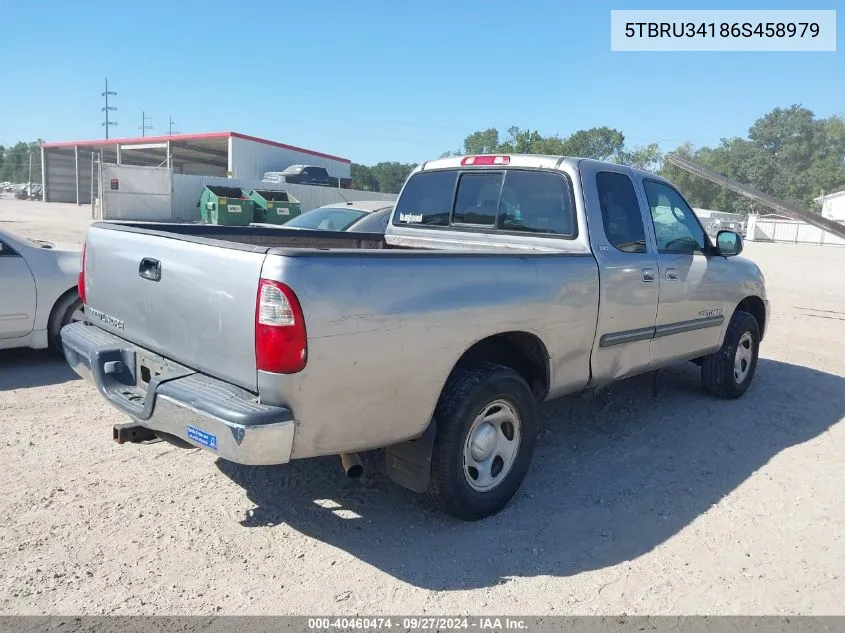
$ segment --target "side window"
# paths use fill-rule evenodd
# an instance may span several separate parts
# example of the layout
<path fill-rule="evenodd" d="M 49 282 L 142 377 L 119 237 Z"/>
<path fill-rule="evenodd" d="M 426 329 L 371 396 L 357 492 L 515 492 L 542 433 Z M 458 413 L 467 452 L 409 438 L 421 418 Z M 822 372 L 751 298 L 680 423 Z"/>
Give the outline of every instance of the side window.
<path fill-rule="evenodd" d="M 411 177 L 405 186 L 398 200 L 394 216 L 396 224 L 403 224 L 437 226 L 448 226 L 451 212 L 454 190 L 457 177 L 457 171 L 440 171 L 420 172 Z"/>
<path fill-rule="evenodd" d="M 526 171 L 514 170 L 508 172 L 505 178 L 499 208 L 499 228 L 511 231 L 520 231 L 564 235 L 574 235 L 574 217 L 571 193 L 567 182 L 564 177 L 558 174 L 538 171 Z"/>
<path fill-rule="evenodd" d="M 632 181 L 627 175 L 616 172 L 597 172 L 596 177 L 596 182 L 605 234 L 610 243 L 617 249 L 626 253 L 646 253 L 647 249 L 641 210 Z"/>
<path fill-rule="evenodd" d="M 692 254 L 696 252 L 702 252 L 706 243 L 704 231 L 691 209 L 676 190 L 666 185 L 652 180 L 645 180 L 644 184 L 655 232 L 658 250 L 661 253 L 683 253 Z"/>
<path fill-rule="evenodd" d="M 458 185 L 453 216 L 453 222 L 457 223 L 490 226 L 495 226 L 496 216 L 503 176 L 503 172 L 481 172 L 479 173 L 465 173 L 461 175 Z"/>
<path fill-rule="evenodd" d="M 10 246 L 4 242 L 0 240 L 0 257 L 17 257 L 18 253 Z"/>

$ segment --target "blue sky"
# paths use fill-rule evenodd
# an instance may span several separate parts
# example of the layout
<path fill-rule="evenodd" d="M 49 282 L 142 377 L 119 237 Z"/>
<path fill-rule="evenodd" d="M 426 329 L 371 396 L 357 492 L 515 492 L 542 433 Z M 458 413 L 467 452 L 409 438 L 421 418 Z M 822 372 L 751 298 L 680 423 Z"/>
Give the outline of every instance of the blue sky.
<path fill-rule="evenodd" d="M 845 115 L 845 10 L 838 11 L 838 52 L 822 53 L 610 53 L 610 9 L 632 7 L 625 2 L 432 0 L 414 3 L 399 0 L 295 2 L 152 0 L 128 1 L 0 0 L 5 27 L 0 43 L 0 59 L 5 60 L 0 101 L 0 144 L 39 137 L 53 141 L 101 138 L 103 80 L 108 75 L 118 123 L 111 136 L 137 136 L 143 110 L 152 118 L 153 134 L 166 133 L 169 115 L 181 133 L 231 130 L 335 154 L 368 164 L 383 160 L 421 161 L 458 148 L 467 134 L 492 126 L 504 131 L 511 125 L 564 135 L 579 129 L 605 125 L 621 129 L 629 146 L 657 142 L 666 150 L 688 140 L 698 145 L 718 143 L 721 136 L 744 135 L 752 121 L 775 107 L 801 103 L 820 116 Z M 635 8 L 740 8 L 795 9 L 795 1 L 691 2 L 639 2 Z M 838 2 L 801 1 L 802 9 L 832 9 Z"/>

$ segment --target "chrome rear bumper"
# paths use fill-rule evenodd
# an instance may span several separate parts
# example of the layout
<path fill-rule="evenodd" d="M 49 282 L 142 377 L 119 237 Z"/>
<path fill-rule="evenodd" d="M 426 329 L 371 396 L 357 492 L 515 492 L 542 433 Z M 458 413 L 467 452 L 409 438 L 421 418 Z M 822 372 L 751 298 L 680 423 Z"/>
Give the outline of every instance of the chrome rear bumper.
<path fill-rule="evenodd" d="M 69 364 L 79 375 L 95 384 L 100 392 L 108 401 L 135 421 L 151 430 L 169 434 L 232 462 L 250 465 L 282 464 L 289 462 L 293 444 L 295 424 L 292 412 L 286 408 L 261 404 L 255 395 L 236 386 L 201 374 L 148 351 L 94 326 L 79 322 L 66 326 L 61 332 L 64 354 Z M 144 383 L 142 377 L 149 370 L 148 383 Z"/>

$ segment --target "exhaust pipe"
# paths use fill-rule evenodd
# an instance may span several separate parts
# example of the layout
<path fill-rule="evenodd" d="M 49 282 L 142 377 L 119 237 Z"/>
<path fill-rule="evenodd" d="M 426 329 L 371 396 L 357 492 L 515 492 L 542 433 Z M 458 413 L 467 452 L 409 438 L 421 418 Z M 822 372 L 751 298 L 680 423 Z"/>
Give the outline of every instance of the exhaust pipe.
<path fill-rule="evenodd" d="M 348 478 L 352 479 L 361 477 L 364 471 L 362 463 L 357 453 L 341 453 L 340 456 L 342 466 Z"/>
<path fill-rule="evenodd" d="M 117 444 L 130 443 L 141 443 L 157 439 L 157 435 L 151 430 L 135 422 L 129 422 L 122 424 L 115 424 L 113 427 L 113 439 Z"/>

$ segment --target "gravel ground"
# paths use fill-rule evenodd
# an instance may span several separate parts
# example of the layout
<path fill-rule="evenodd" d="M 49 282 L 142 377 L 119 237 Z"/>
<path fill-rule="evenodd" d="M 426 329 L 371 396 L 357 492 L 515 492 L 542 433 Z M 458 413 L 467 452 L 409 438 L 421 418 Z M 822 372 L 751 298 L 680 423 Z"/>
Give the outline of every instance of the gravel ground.
<path fill-rule="evenodd" d="M 748 244 L 746 252 L 766 273 L 774 314 L 752 387 L 741 400 L 729 402 L 703 396 L 693 364 L 666 371 L 658 399 L 651 396 L 649 377 L 637 377 L 600 391 L 569 397 L 544 407 L 542 428 L 532 468 L 516 498 L 500 515 L 469 525 L 437 514 L 423 499 L 388 482 L 376 453 L 365 455 L 367 473 L 361 480 L 344 480 L 337 458 L 300 461 L 284 467 L 247 468 L 220 461 L 206 453 L 162 444 L 116 446 L 109 427 L 123 418 L 53 355 L 23 350 L 0 352 L 0 415 L 6 430 L 0 444 L 0 561 L 0 613 L 7 614 L 401 614 L 844 614 L 845 560 L 845 298 L 842 291 L 845 248 Z M 19 222 L 21 212 L 33 219 L 26 230 L 38 232 L 57 226 L 38 202 L 13 209 L 2 200 L 0 222 Z M 64 238 L 83 232 L 87 209 L 55 204 L 69 212 L 57 229 Z"/>
<path fill-rule="evenodd" d="M 56 242 L 58 246 L 81 247 L 86 232 L 91 220 L 91 205 L 81 206 L 70 204 L 15 200 L 10 193 L 5 192 L 0 195 L 0 230 L 7 230 L 21 236 L 33 239 L 43 239 Z"/>

